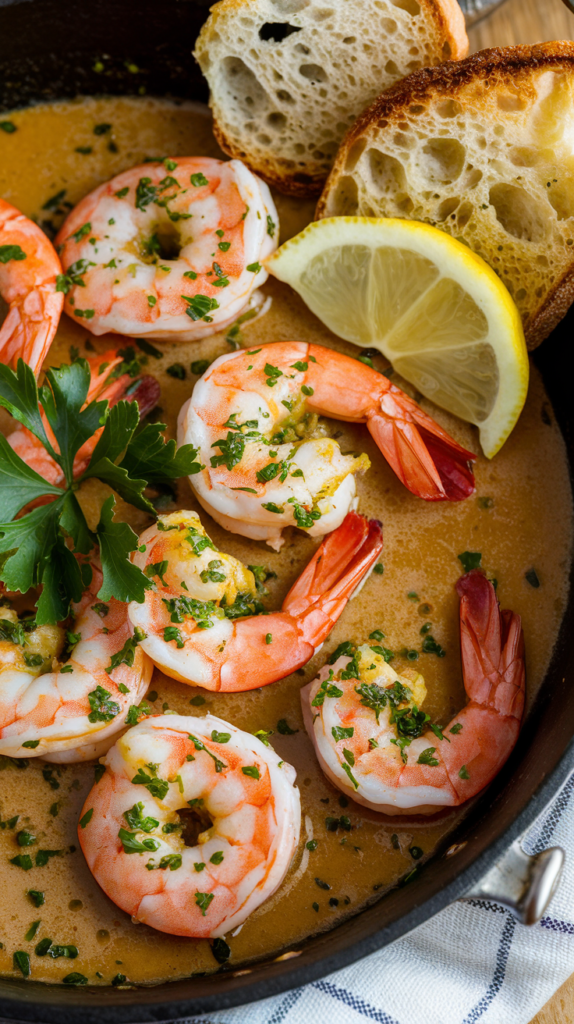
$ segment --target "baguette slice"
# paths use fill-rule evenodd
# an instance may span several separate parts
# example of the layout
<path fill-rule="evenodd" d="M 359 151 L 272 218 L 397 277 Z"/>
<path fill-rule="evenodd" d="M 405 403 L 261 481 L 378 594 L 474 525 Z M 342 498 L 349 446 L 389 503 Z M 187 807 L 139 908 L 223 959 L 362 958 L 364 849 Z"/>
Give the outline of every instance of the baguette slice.
<path fill-rule="evenodd" d="M 552 42 L 481 51 L 465 60 L 414 73 L 378 97 L 347 133 L 317 208 L 317 217 L 348 215 L 409 218 L 424 221 L 445 230 L 483 257 L 499 275 L 519 307 L 529 348 L 535 348 L 559 322 L 574 299 L 574 42 Z"/>
<path fill-rule="evenodd" d="M 215 135 L 226 154 L 244 160 L 254 171 L 281 191 L 300 196 L 319 195 L 341 140 L 349 125 L 381 91 L 418 68 L 467 54 L 468 44 L 462 12 L 456 0 L 222 0 L 214 6 L 198 38 L 194 54 L 210 86 Z"/>

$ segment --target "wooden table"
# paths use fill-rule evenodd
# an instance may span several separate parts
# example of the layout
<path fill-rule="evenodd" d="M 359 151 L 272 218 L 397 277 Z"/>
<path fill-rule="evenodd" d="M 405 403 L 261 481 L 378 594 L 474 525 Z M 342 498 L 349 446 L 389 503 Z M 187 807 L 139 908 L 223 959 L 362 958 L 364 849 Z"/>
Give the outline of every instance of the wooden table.
<path fill-rule="evenodd" d="M 508 0 L 504 5 L 469 31 L 471 52 L 487 47 L 565 39 L 574 39 L 574 15 L 570 13 L 560 0 Z M 574 974 L 564 984 L 535 1017 L 531 1024 L 574 1024 Z"/>

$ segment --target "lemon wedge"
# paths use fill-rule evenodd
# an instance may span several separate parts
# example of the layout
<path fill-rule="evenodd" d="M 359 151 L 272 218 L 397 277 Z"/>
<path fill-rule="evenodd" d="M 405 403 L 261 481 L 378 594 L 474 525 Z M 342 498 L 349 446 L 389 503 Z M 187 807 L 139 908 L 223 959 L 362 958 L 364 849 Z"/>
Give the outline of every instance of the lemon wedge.
<path fill-rule="evenodd" d="M 311 223 L 264 262 L 268 271 L 297 290 L 314 314 L 338 336 L 364 347 L 376 347 L 390 360 L 395 370 L 437 405 L 478 426 L 484 454 L 491 458 L 501 447 L 515 425 L 525 401 L 528 387 L 529 363 L 520 316 L 510 294 L 491 268 L 466 246 L 440 230 L 420 222 L 395 219 L 352 217 L 333 217 Z"/>

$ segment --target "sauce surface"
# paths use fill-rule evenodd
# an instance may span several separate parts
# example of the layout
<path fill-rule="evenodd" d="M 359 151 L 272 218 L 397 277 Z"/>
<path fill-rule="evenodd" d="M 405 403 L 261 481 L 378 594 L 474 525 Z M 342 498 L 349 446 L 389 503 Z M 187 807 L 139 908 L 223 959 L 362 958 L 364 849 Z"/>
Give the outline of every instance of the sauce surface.
<path fill-rule="evenodd" d="M 465 808 L 430 818 L 380 816 L 342 797 L 322 775 L 302 723 L 299 692 L 343 639 L 362 643 L 375 628 L 382 629 L 397 672 L 414 665 L 423 675 L 429 692 L 423 709 L 442 726 L 465 704 L 458 638 L 458 602 L 453 585 L 463 570 L 457 556 L 464 551 L 480 552 L 488 575 L 497 579 L 500 604 L 522 614 L 526 643 L 528 707 L 546 673 L 566 602 L 572 539 L 572 506 L 565 447 L 538 373 L 533 367 L 528 401 L 515 431 L 492 463 L 480 455 L 475 463 L 477 494 L 462 503 L 424 503 L 400 485 L 363 426 L 332 423 L 342 450 L 368 453 L 372 468 L 357 481 L 361 512 L 384 521 L 384 574 L 373 574 L 342 616 L 324 647 L 303 670 L 266 688 L 246 693 L 217 695 L 173 681 L 156 669 L 148 698 L 154 708 L 198 715 L 210 712 L 248 731 L 273 730 L 271 741 L 279 755 L 295 766 L 302 800 L 302 828 L 299 848 L 283 885 L 228 941 L 234 967 L 254 958 L 275 956 L 358 910 L 425 861 L 459 821 Z M 11 973 L 14 950 L 30 952 L 33 979 L 54 982 L 77 970 L 93 984 L 108 984 L 120 974 L 130 983 L 151 984 L 218 969 L 209 942 L 165 935 L 132 921 L 101 892 L 81 857 L 76 832 L 80 808 L 94 780 L 94 764 L 61 766 L 31 759 L 26 764 L 0 758 L 0 887 L 11 899 L 0 901 L 0 973 Z M 0 194 L 50 231 L 58 227 L 69 208 L 95 186 L 148 157 L 187 155 L 220 156 L 205 107 L 150 99 L 105 98 L 56 103 L 3 115 L 18 127 L 13 134 L 0 133 Z M 280 553 L 222 530 L 200 509 L 186 480 L 179 482 L 177 496 L 163 495 L 162 510 L 195 509 L 217 546 L 247 563 L 264 564 L 278 575 L 268 582 L 267 608 L 276 608 L 317 547 L 303 532 L 290 530 Z M 273 300 L 266 315 L 240 326 L 240 343 L 251 348 L 272 341 L 294 339 L 326 345 L 355 356 L 358 350 L 328 332 L 289 288 L 270 278 L 261 291 Z M 189 369 L 193 360 L 211 360 L 230 349 L 224 331 L 197 343 L 154 343 L 164 355 L 148 359 L 147 369 L 162 385 L 160 418 L 174 437 L 178 412 L 198 377 Z M 118 342 L 113 336 L 94 338 L 64 314 L 48 360 L 53 366 L 68 361 L 76 348 L 84 356 L 86 337 L 99 353 Z M 20 852 L 14 834 L 24 827 L 36 835 L 38 848 L 58 852 L 46 864 L 26 872 L 8 861 Z M 277 196 L 282 242 L 302 228 L 313 216 L 313 204 Z M 479 452 L 476 430 L 416 396 L 422 406 L 463 446 Z M 79 948 L 75 961 L 35 956 L 36 943 L 45 938 Z M 96 517 L 105 487 L 92 481 L 78 495 L 87 514 Z M 446 657 L 421 653 L 421 627 L 428 622 Z M 118 500 L 119 514 L 139 533 L 151 518 Z M 328 831 L 325 818 L 349 817 L 351 830 Z M 185 380 L 176 379 L 167 371 L 176 362 L 185 366 Z M 44 904 L 36 909 L 26 891 L 44 892 Z M 0 410 L 0 428 L 9 433 L 15 423 Z M 541 585 L 533 588 L 524 575 L 534 568 Z M 405 658 L 406 650 L 419 652 L 415 663 Z M 318 841 L 314 852 L 304 848 L 311 837 Z M 35 921 L 40 921 L 33 938 L 25 939 Z M 316 885 L 317 878 L 331 886 L 328 891 Z M 381 356 L 374 364 L 381 370 L 387 365 Z M 412 396 L 414 389 L 393 377 Z M 291 731 L 277 731 L 282 719 Z M 99 135 L 95 127 L 111 125 Z"/>

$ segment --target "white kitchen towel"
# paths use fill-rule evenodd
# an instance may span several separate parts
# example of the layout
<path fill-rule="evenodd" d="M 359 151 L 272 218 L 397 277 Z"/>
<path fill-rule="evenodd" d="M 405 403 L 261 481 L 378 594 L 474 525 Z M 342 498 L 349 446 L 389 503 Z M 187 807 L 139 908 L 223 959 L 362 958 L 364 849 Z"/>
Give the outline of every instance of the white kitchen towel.
<path fill-rule="evenodd" d="M 402 939 L 356 963 L 311 984 L 259 1002 L 188 1019 L 180 1024 L 364 1024 L 368 1021 L 395 1024 L 526 1024 L 574 971 L 574 856 L 569 856 L 574 847 L 574 775 L 570 776 L 547 809 L 539 817 L 522 841 L 523 849 L 531 854 L 557 844 L 566 850 L 566 863 L 560 886 L 540 924 L 529 927 L 521 926 L 503 907 L 482 901 L 453 904 Z"/>

